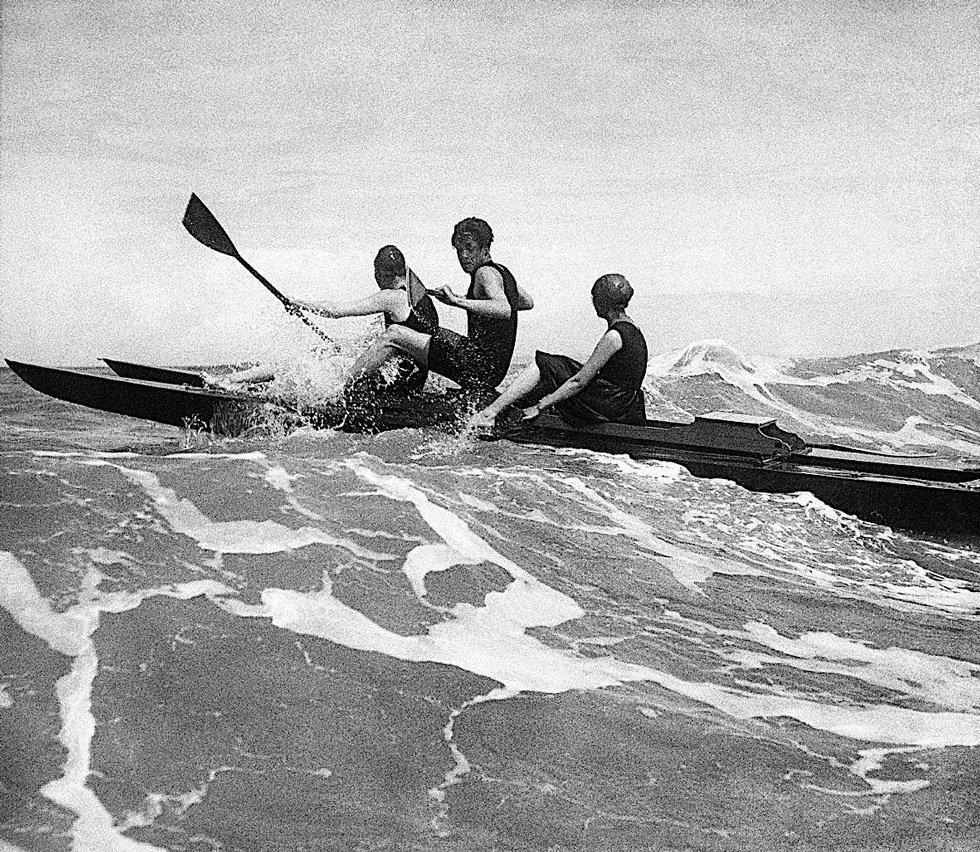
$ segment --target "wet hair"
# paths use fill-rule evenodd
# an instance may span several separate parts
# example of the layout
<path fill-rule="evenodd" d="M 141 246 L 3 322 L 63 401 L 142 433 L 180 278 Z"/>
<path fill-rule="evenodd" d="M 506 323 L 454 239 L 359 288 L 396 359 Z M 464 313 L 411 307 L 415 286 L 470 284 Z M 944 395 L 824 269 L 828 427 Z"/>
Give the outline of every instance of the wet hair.
<path fill-rule="evenodd" d="M 386 245 L 379 250 L 374 260 L 375 276 L 377 280 L 390 280 L 406 275 L 406 265 L 403 253 L 395 245 Z"/>
<path fill-rule="evenodd" d="M 594 300 L 598 298 L 605 302 L 608 306 L 625 309 L 633 296 L 633 289 L 628 280 L 621 274 L 611 273 L 600 276 L 592 286 L 591 293 Z"/>
<path fill-rule="evenodd" d="M 489 248 L 493 238 L 493 233 L 489 224 L 483 220 L 472 216 L 462 220 L 455 225 L 451 242 L 454 247 L 461 238 L 470 237 L 482 248 Z"/>

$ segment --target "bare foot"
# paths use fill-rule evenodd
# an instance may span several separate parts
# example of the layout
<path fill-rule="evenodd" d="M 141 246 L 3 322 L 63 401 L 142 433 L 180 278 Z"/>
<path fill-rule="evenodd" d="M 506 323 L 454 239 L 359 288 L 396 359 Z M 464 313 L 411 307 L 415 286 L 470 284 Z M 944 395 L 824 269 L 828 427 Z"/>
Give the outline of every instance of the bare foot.
<path fill-rule="evenodd" d="M 202 377 L 206 386 L 212 388 L 228 391 L 236 391 L 240 390 L 239 385 L 220 375 L 212 375 L 204 373 Z"/>
<path fill-rule="evenodd" d="M 492 430 L 495 424 L 496 418 L 496 413 L 490 413 L 485 409 L 472 416 L 466 425 L 466 431 L 481 432 Z"/>

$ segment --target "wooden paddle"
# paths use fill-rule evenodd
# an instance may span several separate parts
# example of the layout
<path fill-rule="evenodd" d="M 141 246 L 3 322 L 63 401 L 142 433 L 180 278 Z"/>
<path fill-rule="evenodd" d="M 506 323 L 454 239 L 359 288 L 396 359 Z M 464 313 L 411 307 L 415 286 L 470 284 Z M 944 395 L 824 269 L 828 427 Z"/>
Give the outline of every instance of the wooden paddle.
<path fill-rule="evenodd" d="M 192 236 L 207 247 L 236 259 L 283 304 L 288 313 L 298 317 L 326 342 L 332 343 L 329 337 L 310 321 L 306 315 L 242 257 L 221 225 L 213 214 L 196 195 L 192 193 L 182 221 L 183 225 Z"/>

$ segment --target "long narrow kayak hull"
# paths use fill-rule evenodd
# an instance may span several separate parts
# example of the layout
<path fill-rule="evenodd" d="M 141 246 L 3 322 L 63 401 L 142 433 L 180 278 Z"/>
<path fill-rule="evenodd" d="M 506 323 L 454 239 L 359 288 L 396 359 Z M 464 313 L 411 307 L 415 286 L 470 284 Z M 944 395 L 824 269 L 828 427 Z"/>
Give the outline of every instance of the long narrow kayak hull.
<path fill-rule="evenodd" d="M 573 428 L 556 416 L 543 416 L 527 431 L 510 438 L 518 443 L 584 449 L 680 463 L 695 476 L 731 480 L 751 490 L 778 493 L 807 491 L 839 510 L 892 527 L 946 534 L 980 536 L 980 471 L 933 458 L 899 457 L 807 446 L 799 437 L 778 427 L 773 419 L 721 413 L 699 416 L 691 423 L 648 420 L 642 427 L 612 423 Z M 353 406 L 350 401 L 302 412 L 262 397 L 168 383 L 98 375 L 8 361 L 10 368 L 30 386 L 52 397 L 92 408 L 179 427 L 200 428 L 234 436 L 271 420 L 301 422 L 359 432 L 460 423 L 474 403 L 462 396 L 424 394 L 413 396 L 368 395 Z"/>
<path fill-rule="evenodd" d="M 466 407 L 460 396 L 429 399 L 423 404 L 409 397 L 364 394 L 352 400 L 301 411 L 287 402 L 262 396 L 171 383 L 181 372 L 149 368 L 159 377 L 169 374 L 170 382 L 148 381 L 117 376 L 103 376 L 72 370 L 34 365 L 6 359 L 8 365 L 27 384 L 48 396 L 95 409 L 173 426 L 205 430 L 228 436 L 240 435 L 255 427 L 309 423 L 320 428 L 335 428 L 357 432 L 371 432 L 410 427 L 427 427 L 457 421 Z"/>
<path fill-rule="evenodd" d="M 21 379 L 36 390 L 58 399 L 96 409 L 152 421 L 167 425 L 222 431 L 222 425 L 233 430 L 240 424 L 258 420 L 268 403 L 260 398 L 245 395 L 185 387 L 172 384 L 113 377 L 27 364 L 6 359 L 9 366 Z"/>
<path fill-rule="evenodd" d="M 747 451 L 731 452 L 719 446 L 699 447 L 684 442 L 685 433 L 696 427 L 694 434 L 705 442 L 705 426 L 720 425 L 709 415 L 689 424 L 667 424 L 651 420 L 647 426 L 626 426 L 618 423 L 574 429 L 552 415 L 540 418 L 539 425 L 513 440 L 526 444 L 588 449 L 626 455 L 636 459 L 675 461 L 697 477 L 727 479 L 750 490 L 772 493 L 810 492 L 829 505 L 867 520 L 896 528 L 948 534 L 980 536 L 980 469 L 967 468 L 935 458 L 893 457 L 808 447 L 804 451 L 794 450 L 776 456 Z M 775 425 L 772 419 L 745 417 L 739 419 L 749 433 Z"/>
<path fill-rule="evenodd" d="M 367 391 L 335 407 L 327 406 L 297 412 L 293 406 L 279 402 L 280 415 L 294 417 L 299 414 L 312 425 L 322 428 L 334 428 L 354 432 L 372 432 L 406 428 L 419 428 L 456 422 L 468 410 L 473 410 L 477 400 L 470 400 L 462 393 L 442 395 L 427 395 L 423 403 L 417 395 L 375 393 Z M 159 367 L 105 358 L 102 361 L 121 377 L 143 381 L 205 389 L 206 397 L 223 398 L 227 395 L 219 389 L 207 388 L 202 374 L 166 367 Z M 132 416 L 166 422 L 156 417 L 148 417 L 135 411 L 124 411 Z M 249 395 L 250 400 L 263 400 L 267 397 Z M 224 434 L 229 434 L 226 424 Z M 50 392 L 32 385 L 43 392 Z"/>
<path fill-rule="evenodd" d="M 125 361 L 103 358 L 103 362 L 118 375 L 127 378 L 169 384 L 184 385 L 190 387 L 204 388 L 205 384 L 202 374 L 170 368 L 156 367 Z"/>

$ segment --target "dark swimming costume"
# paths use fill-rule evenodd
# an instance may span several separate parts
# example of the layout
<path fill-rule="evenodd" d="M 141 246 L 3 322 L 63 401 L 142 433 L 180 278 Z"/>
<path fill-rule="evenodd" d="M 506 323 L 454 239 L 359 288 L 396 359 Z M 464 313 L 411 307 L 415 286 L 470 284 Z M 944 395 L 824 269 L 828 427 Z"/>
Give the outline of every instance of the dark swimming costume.
<path fill-rule="evenodd" d="M 624 344 L 599 371 L 593 380 L 578 394 L 555 405 L 555 409 L 562 418 L 573 425 L 610 421 L 635 424 L 643 424 L 646 418 L 642 384 L 647 369 L 648 351 L 642 332 L 630 322 L 621 321 L 610 326 L 620 334 Z M 521 400 L 519 406 L 526 407 L 535 403 L 559 387 L 581 369 L 582 364 L 572 358 L 538 351 L 535 358 L 542 377 L 535 389 Z"/>
<path fill-rule="evenodd" d="M 389 320 L 385 315 L 385 328 L 394 325 L 401 325 L 418 332 L 433 336 L 439 329 L 439 320 L 437 311 L 431 297 L 426 292 L 412 307 L 406 320 L 400 322 Z M 399 357 L 397 371 L 393 379 L 384 385 L 385 390 L 415 391 L 424 388 L 429 371 L 407 357 Z"/>
<path fill-rule="evenodd" d="M 467 325 L 467 337 L 441 327 L 433 336 L 429 346 L 428 363 L 430 369 L 456 382 L 464 388 L 495 388 L 502 382 L 508 371 L 516 342 L 517 330 L 517 305 L 519 297 L 516 281 L 510 271 L 502 265 L 490 261 L 473 271 L 466 298 L 475 300 L 476 272 L 483 266 L 492 266 L 502 275 L 506 297 L 511 309 L 509 316 L 501 319 L 485 317 L 468 312 Z"/>

